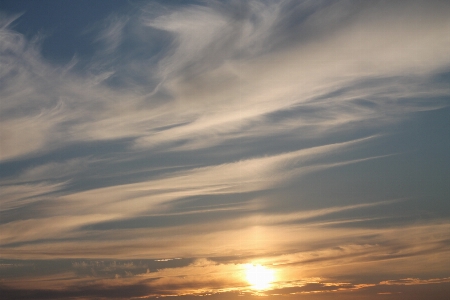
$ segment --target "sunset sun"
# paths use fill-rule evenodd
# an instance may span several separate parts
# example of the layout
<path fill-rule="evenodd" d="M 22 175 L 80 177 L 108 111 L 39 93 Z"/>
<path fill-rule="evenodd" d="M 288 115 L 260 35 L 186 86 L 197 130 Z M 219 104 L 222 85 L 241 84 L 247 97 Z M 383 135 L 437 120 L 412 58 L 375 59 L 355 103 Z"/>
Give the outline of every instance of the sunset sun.
<path fill-rule="evenodd" d="M 268 289 L 275 278 L 274 270 L 272 270 L 260 265 L 247 264 L 245 267 L 245 271 L 246 279 L 253 289 L 260 290 Z"/>

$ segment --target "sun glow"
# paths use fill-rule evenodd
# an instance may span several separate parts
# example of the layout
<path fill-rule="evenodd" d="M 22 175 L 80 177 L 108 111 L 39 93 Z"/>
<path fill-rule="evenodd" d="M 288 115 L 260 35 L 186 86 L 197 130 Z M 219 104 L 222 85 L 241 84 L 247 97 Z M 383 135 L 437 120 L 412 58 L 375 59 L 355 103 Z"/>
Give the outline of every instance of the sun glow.
<path fill-rule="evenodd" d="M 246 279 L 253 289 L 259 290 L 263 290 L 268 289 L 275 278 L 274 270 L 268 269 L 264 266 L 258 265 L 246 264 L 245 269 Z"/>

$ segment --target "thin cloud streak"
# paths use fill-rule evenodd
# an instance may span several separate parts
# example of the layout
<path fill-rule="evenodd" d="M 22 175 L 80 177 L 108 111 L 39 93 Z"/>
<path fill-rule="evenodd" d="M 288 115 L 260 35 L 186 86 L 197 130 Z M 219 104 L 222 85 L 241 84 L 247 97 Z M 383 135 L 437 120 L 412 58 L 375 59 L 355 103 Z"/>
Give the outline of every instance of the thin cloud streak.
<path fill-rule="evenodd" d="M 247 262 L 272 267 L 278 274 L 272 290 L 260 292 L 269 297 L 325 297 L 353 291 L 363 296 L 412 291 L 420 285 L 447 287 L 450 246 L 447 168 L 449 94 L 450 5 L 445 1 L 413 1 L 406 6 L 400 1 L 285 1 L 210 1 L 206 3 L 164 4 L 133 2 L 101 19 L 95 18 L 76 34 L 86 39 L 85 52 L 67 55 L 66 63 L 53 61 L 48 48 L 58 44 L 40 31 L 30 38 L 20 25 L 29 25 L 28 14 L 0 13 L 0 275 L 3 262 L 15 271 L 3 278 L 0 290 L 10 298 L 75 298 L 184 296 L 251 297 L 259 293 L 252 291 L 243 274 Z M 38 276 L 15 261 L 43 260 L 47 266 Z M 160 265 L 127 265 L 119 263 L 125 259 L 153 260 Z M 87 260 L 87 264 L 61 265 L 71 260 Z M 59 43 L 66 43 L 75 37 L 72 33 Z M 60 268 L 50 264 L 60 258 Z M 166 257 L 183 258 L 174 263 Z M 103 262 L 118 259 L 118 265 Z"/>
<path fill-rule="evenodd" d="M 159 210 L 170 208 L 170 202 L 180 199 L 194 196 L 238 194 L 270 189 L 307 173 L 325 169 L 363 161 L 367 159 L 327 164 L 314 165 L 313 161 L 332 152 L 336 153 L 356 144 L 365 142 L 371 138 L 365 138 L 359 140 L 311 148 L 269 157 L 257 158 L 228 164 L 194 169 L 182 172 L 176 172 L 163 178 L 145 182 L 103 188 L 80 192 L 56 197 L 52 204 L 45 207 L 41 210 L 49 217 L 35 220 L 19 221 L 1 226 L 2 230 L 2 240 L 7 243 L 16 242 L 23 238 L 27 239 L 28 234 L 16 235 L 15 231 L 9 236 L 10 228 L 27 227 L 33 230 L 31 236 L 35 239 L 40 236 L 37 232 L 41 232 L 48 237 L 48 229 L 57 220 L 60 225 L 58 229 L 58 235 L 61 239 L 65 223 L 69 223 L 67 229 L 70 230 L 74 227 L 72 219 L 76 219 L 79 227 L 84 221 L 86 225 L 95 220 L 99 222 L 103 219 L 109 220 L 113 217 L 121 219 L 146 215 L 150 211 L 154 213 Z M 71 213 L 65 213 L 65 219 L 60 219 L 62 206 Z M 290 216 L 281 216 L 286 221 L 290 220 Z M 62 172 L 60 167 L 57 172 Z"/>

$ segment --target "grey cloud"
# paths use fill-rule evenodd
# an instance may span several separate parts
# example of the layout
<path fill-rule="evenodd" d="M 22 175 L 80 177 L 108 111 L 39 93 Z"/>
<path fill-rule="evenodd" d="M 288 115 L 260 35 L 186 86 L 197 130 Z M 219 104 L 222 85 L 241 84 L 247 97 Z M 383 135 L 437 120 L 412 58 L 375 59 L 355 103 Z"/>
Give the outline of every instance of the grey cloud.
<path fill-rule="evenodd" d="M 92 297 L 96 297 L 114 299 L 130 299 L 130 297 L 139 297 L 158 294 L 159 295 L 164 294 L 164 291 L 156 290 L 144 284 L 136 284 L 138 285 L 122 286 L 117 287 L 111 286 L 106 286 L 96 285 L 87 287 L 85 286 L 76 286 L 63 290 L 51 290 L 41 289 L 37 290 L 23 289 L 18 289 L 6 287 L 0 287 L 0 290 L 4 299 L 64 299 L 71 298 Z"/>

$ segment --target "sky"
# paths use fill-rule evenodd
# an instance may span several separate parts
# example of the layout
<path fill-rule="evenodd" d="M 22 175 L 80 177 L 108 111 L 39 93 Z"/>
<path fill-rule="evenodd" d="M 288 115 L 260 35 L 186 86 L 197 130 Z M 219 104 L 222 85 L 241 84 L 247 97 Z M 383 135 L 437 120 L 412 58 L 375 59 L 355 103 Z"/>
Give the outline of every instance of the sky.
<path fill-rule="evenodd" d="M 450 1 L 309 1 L 271 0 L 264 1 L 18 0 L 0 0 L 0 298 L 5 299 L 66 299 L 79 300 L 176 298 L 182 300 L 231 300 L 414 299 L 448 299 L 450 284 Z"/>

